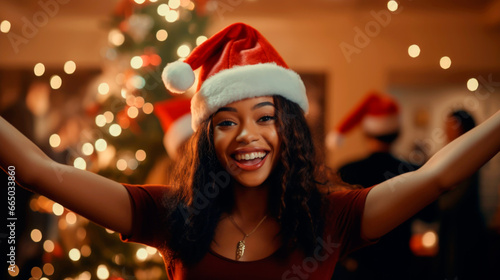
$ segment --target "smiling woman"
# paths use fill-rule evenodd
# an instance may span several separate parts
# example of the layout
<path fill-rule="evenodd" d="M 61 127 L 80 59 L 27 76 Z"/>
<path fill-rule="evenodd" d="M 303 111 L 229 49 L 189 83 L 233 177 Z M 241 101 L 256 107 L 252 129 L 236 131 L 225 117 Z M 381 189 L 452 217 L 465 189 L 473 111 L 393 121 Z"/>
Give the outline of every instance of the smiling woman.
<path fill-rule="evenodd" d="M 165 260 L 169 279 L 330 279 L 339 258 L 354 250 L 373 242 L 424 207 L 458 182 L 468 177 L 500 150 L 500 112 L 442 149 L 421 168 L 366 189 L 321 192 L 337 182 L 316 158 L 314 145 L 304 116 L 309 107 L 303 83 L 299 76 L 289 68 L 277 52 L 261 34 L 248 25 L 238 23 L 229 26 L 196 48 L 185 61 L 168 64 L 162 76 L 168 89 L 181 93 L 194 83 L 193 69 L 201 68 L 197 92 L 191 102 L 193 136 L 189 139 L 172 185 L 131 185 L 118 183 L 90 172 L 55 163 L 30 141 L 0 117 L 0 160 L 3 168 L 16 165 L 16 179 L 31 189 L 109 229 L 120 232 L 124 241 L 141 243 L 157 248 Z"/>

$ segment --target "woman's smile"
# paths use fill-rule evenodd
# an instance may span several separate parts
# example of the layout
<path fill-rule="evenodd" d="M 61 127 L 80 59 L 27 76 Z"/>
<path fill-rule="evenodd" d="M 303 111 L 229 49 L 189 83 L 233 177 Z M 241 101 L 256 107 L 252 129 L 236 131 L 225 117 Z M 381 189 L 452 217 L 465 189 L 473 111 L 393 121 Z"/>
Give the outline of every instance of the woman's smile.
<path fill-rule="evenodd" d="M 244 170 L 251 171 L 255 170 L 261 167 L 265 162 L 267 158 L 268 152 L 258 149 L 246 148 L 237 151 L 231 155 L 235 162 L 238 167 Z"/>

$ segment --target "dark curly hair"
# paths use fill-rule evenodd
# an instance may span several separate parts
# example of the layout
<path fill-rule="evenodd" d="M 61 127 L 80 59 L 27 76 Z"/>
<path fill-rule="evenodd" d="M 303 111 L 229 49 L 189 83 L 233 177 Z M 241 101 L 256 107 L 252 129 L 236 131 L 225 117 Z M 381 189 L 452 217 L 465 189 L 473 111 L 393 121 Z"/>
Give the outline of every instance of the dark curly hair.
<path fill-rule="evenodd" d="M 455 118 L 461 131 L 461 135 L 467 132 L 476 126 L 476 123 L 474 119 L 471 114 L 464 110 L 460 109 L 461 110 L 455 110 L 449 113 L 449 117 Z"/>
<path fill-rule="evenodd" d="M 297 104 L 279 96 L 273 96 L 276 109 L 276 127 L 281 140 L 280 160 L 268 179 L 271 185 L 269 199 L 270 214 L 278 221 L 281 227 L 280 233 L 282 245 L 278 253 L 283 256 L 298 247 L 308 255 L 312 255 L 318 238 L 322 236 L 324 225 L 323 206 L 324 194 L 319 190 L 330 186 L 327 168 L 318 162 L 309 129 L 302 110 Z M 169 230 L 165 245 L 170 255 L 166 257 L 171 261 L 178 259 L 185 265 L 191 265 L 199 262 L 208 251 L 214 236 L 214 232 L 222 213 L 229 213 L 234 205 L 231 178 L 218 161 L 214 148 L 212 118 L 210 117 L 202 123 L 196 133 L 191 137 L 182 154 L 184 155 L 177 171 L 173 185 L 175 195 L 165 198 L 165 206 L 167 210 L 165 223 Z"/>

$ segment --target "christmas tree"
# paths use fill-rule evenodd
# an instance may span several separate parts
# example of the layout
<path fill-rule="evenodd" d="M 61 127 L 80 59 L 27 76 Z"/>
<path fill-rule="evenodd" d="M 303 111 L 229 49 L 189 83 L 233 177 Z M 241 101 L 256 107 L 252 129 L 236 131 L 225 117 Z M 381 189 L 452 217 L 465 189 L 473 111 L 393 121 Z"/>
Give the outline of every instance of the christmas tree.
<path fill-rule="evenodd" d="M 65 153 L 66 164 L 94 172 L 119 182 L 130 183 L 144 183 L 150 171 L 159 159 L 166 156 L 162 142 L 163 132 L 159 122 L 153 113 L 155 103 L 172 97 L 163 86 L 160 73 L 167 63 L 186 57 L 195 46 L 207 39 L 203 34 L 207 21 L 203 1 L 179 0 L 122 0 L 118 4 L 107 26 L 109 46 L 103 54 L 105 58 L 101 74 L 89 84 L 90 91 L 83 100 L 84 108 L 80 122 L 85 128 L 80 131 L 77 141 L 61 150 L 57 150 L 64 138 L 56 132 L 50 138 L 50 144 L 55 154 Z M 121 243 L 118 234 L 98 226 L 43 196 L 35 195 L 30 197 L 26 231 L 23 238 L 36 245 L 32 249 L 35 257 L 9 272 L 10 276 L 20 279 L 167 279 L 162 258 L 154 248 L 136 244 Z M 25 252 L 30 249 L 18 248 Z"/>

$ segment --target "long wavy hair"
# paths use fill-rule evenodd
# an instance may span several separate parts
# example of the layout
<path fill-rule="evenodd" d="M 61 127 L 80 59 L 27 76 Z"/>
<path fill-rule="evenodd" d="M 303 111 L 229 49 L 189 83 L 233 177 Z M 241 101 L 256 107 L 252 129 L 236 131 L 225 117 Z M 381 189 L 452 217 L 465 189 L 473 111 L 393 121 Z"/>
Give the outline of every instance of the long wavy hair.
<path fill-rule="evenodd" d="M 280 160 L 268 179 L 270 187 L 269 203 L 270 215 L 278 221 L 281 227 L 280 235 L 282 244 L 278 254 L 284 256 L 299 246 L 307 255 L 312 255 L 317 242 L 317 238 L 322 236 L 324 225 L 323 213 L 324 197 L 319 188 L 329 188 L 331 181 L 328 176 L 333 172 L 324 172 L 328 169 L 318 161 L 309 129 L 302 110 L 297 104 L 279 96 L 273 96 L 276 109 L 276 126 L 281 142 Z M 214 236 L 215 229 L 223 213 L 229 213 L 234 205 L 233 192 L 231 178 L 218 161 L 214 147 L 212 117 L 202 123 L 184 148 L 182 160 L 176 173 L 173 185 L 174 195 L 165 198 L 165 205 L 167 212 L 165 222 L 169 232 L 164 245 L 169 253 L 168 260 L 181 260 L 184 265 L 191 265 L 199 262 L 208 251 Z"/>

